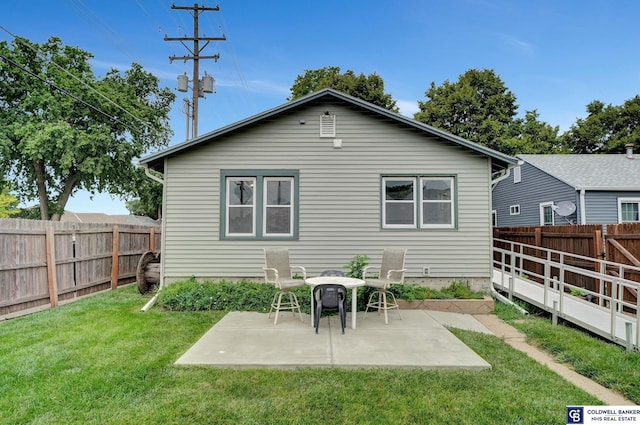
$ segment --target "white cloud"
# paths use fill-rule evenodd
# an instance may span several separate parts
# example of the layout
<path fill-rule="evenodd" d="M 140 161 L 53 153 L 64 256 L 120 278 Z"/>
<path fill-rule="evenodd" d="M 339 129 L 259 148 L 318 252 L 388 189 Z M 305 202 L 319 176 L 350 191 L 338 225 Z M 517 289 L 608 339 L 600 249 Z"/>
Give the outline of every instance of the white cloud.
<path fill-rule="evenodd" d="M 287 97 L 291 94 L 289 88 L 270 81 L 262 80 L 249 80 L 247 83 L 249 90 L 253 92 L 258 92 L 268 94 L 275 94 L 281 96 Z"/>
<path fill-rule="evenodd" d="M 396 103 L 399 109 L 401 114 L 407 117 L 412 118 L 415 113 L 419 111 L 419 109 L 417 101 L 401 100 L 396 100 Z"/>
<path fill-rule="evenodd" d="M 535 51 L 535 45 L 510 35 L 503 34 L 502 37 L 505 39 L 506 43 L 514 48 L 520 53 L 529 56 L 533 55 Z"/>

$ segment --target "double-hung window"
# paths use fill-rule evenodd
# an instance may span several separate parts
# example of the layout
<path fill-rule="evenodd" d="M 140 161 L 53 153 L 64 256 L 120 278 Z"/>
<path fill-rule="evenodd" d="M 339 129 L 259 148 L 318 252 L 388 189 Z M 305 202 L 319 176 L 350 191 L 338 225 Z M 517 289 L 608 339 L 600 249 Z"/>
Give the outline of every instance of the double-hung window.
<path fill-rule="evenodd" d="M 618 223 L 636 222 L 640 221 L 640 198 L 618 198 Z"/>
<path fill-rule="evenodd" d="M 455 215 L 455 179 L 451 176 L 387 176 L 382 178 L 382 228 L 419 228 L 423 229 L 438 228 L 454 228 L 456 224 Z"/>
<path fill-rule="evenodd" d="M 552 226 L 555 224 L 554 217 L 553 202 L 540 203 L 540 225 L 545 226 Z"/>
<path fill-rule="evenodd" d="M 221 229 L 223 238 L 236 239 L 293 239 L 297 237 L 297 212 L 296 208 L 297 188 L 297 171 L 285 171 L 239 172 L 226 170 L 222 172 L 223 189 L 222 194 L 222 211 Z"/>
<path fill-rule="evenodd" d="M 421 227 L 426 228 L 452 228 L 454 224 L 453 178 L 433 177 L 420 177 L 421 191 L 421 210 L 422 214 Z"/>
<path fill-rule="evenodd" d="M 383 219 L 384 227 L 391 228 L 416 228 L 416 190 L 414 178 L 402 178 L 388 177 L 383 179 Z"/>
<path fill-rule="evenodd" d="M 293 232 L 293 178 L 289 177 L 264 177 L 264 201 L 263 228 L 264 236 L 292 236 Z"/>
<path fill-rule="evenodd" d="M 255 199 L 256 177 L 229 177 L 226 181 L 226 203 L 227 207 L 226 234 L 228 235 L 255 236 L 256 198 Z"/>

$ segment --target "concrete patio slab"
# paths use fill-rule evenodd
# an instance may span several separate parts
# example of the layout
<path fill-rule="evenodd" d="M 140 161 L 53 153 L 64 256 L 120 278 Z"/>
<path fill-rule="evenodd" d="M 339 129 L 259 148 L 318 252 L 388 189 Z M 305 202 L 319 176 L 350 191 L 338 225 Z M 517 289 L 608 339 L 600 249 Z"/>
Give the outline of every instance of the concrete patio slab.
<path fill-rule="evenodd" d="M 402 310 L 402 320 L 395 314 L 390 315 L 389 324 L 385 326 L 383 317 L 370 313 L 365 317 L 361 311 L 357 316 L 357 329 L 351 329 L 349 325 L 342 334 L 338 316 L 322 316 L 318 335 L 311 326 L 309 315 L 303 315 L 304 323 L 289 313 L 280 315 L 277 326 L 264 313 L 248 312 L 230 312 L 210 329 L 196 344 L 177 360 L 177 365 L 206 365 L 216 367 L 243 368 L 287 368 L 310 367 L 442 369 L 459 369 L 482 370 L 492 366 L 460 341 L 431 312 L 423 310 Z M 458 317 L 445 315 L 440 317 L 452 326 L 491 333 L 472 316 Z M 347 325 L 351 323 L 348 314 Z"/>
<path fill-rule="evenodd" d="M 475 319 L 474 315 L 430 310 L 422 310 L 433 318 L 439 323 L 447 327 L 473 331 L 488 334 L 495 334 L 479 321 Z"/>

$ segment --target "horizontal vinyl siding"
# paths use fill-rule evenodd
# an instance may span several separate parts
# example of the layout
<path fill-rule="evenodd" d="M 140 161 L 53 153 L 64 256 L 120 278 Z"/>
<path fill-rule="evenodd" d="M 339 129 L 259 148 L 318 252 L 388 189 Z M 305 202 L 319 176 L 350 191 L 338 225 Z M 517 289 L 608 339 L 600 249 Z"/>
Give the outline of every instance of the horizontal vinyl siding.
<path fill-rule="evenodd" d="M 507 179 L 499 182 L 493 192 L 493 208 L 498 215 L 498 227 L 525 226 L 540 226 L 540 203 L 570 201 L 578 205 L 577 193 L 573 188 L 527 163 L 521 167 L 521 183 L 513 183 L 513 171 Z M 555 225 L 562 225 L 568 224 L 567 220 L 572 220 L 575 225 L 577 221 L 577 211 L 570 216 L 564 218 L 554 213 Z M 520 215 L 510 215 L 510 205 L 520 205 Z"/>
<path fill-rule="evenodd" d="M 640 192 L 619 192 L 597 191 L 588 191 L 585 193 L 586 215 L 587 224 L 614 224 L 618 223 L 618 198 L 640 198 Z"/>
<path fill-rule="evenodd" d="M 204 278 L 232 278 L 249 277 L 262 278 L 263 247 L 276 245 L 289 247 L 292 263 L 305 266 L 309 274 L 314 275 L 325 269 L 340 269 L 356 255 L 369 255 L 371 264 L 379 263 L 384 247 L 408 247 L 407 277 L 422 278 L 422 266 L 431 267 L 431 277 L 454 278 L 487 278 L 490 271 L 489 159 L 439 139 L 429 139 L 411 129 L 336 105 L 331 105 L 297 111 L 225 138 L 170 158 L 166 168 L 165 251 L 163 255 L 164 277 L 171 280 L 193 275 Z M 299 171 L 299 240 L 282 242 L 220 240 L 220 169 L 290 169 Z M 381 228 L 381 175 L 401 175 L 455 175 L 457 180 L 458 228 L 453 230 L 390 230 Z M 333 138 L 319 138 L 319 116 L 325 109 L 337 114 L 337 139 L 342 139 L 343 149 L 333 149 Z M 298 124 L 304 118 L 305 125 Z"/>

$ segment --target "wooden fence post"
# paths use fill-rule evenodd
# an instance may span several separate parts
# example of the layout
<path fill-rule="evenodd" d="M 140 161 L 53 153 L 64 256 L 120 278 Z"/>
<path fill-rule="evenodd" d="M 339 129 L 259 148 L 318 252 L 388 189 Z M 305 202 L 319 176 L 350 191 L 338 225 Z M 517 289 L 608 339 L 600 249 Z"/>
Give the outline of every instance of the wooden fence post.
<path fill-rule="evenodd" d="M 605 252 L 604 250 L 603 239 L 601 230 L 595 230 L 593 235 L 594 249 L 594 258 L 598 259 L 603 260 Z M 595 264 L 598 265 L 595 271 L 602 274 L 606 274 L 606 266 L 602 260 Z M 602 294 L 601 291 L 602 279 L 595 279 L 595 290 L 598 294 Z M 599 298 L 598 302 L 600 304 L 602 300 Z"/>
<path fill-rule="evenodd" d="M 542 228 L 540 227 L 536 227 L 534 231 L 534 244 L 537 248 L 542 246 Z M 543 273 L 542 268 L 542 264 L 541 266 L 540 262 L 536 261 L 536 266 L 535 273 L 539 276 Z M 535 252 L 535 257 L 540 259 L 541 255 L 541 254 L 540 250 L 536 249 Z"/>
<path fill-rule="evenodd" d="M 149 249 L 151 252 L 155 252 L 156 242 L 156 236 L 155 229 L 156 228 L 152 227 L 150 229 L 150 244 Z"/>
<path fill-rule="evenodd" d="M 119 227 L 116 225 L 114 225 L 113 230 L 113 243 L 112 262 L 111 285 L 111 290 L 117 289 L 118 285 L 119 267 Z"/>
<path fill-rule="evenodd" d="M 46 253 L 47 269 L 49 293 L 51 307 L 57 307 L 58 303 L 58 293 L 56 269 L 55 248 L 55 231 L 53 227 L 47 226 L 45 235 L 46 243 Z"/>

